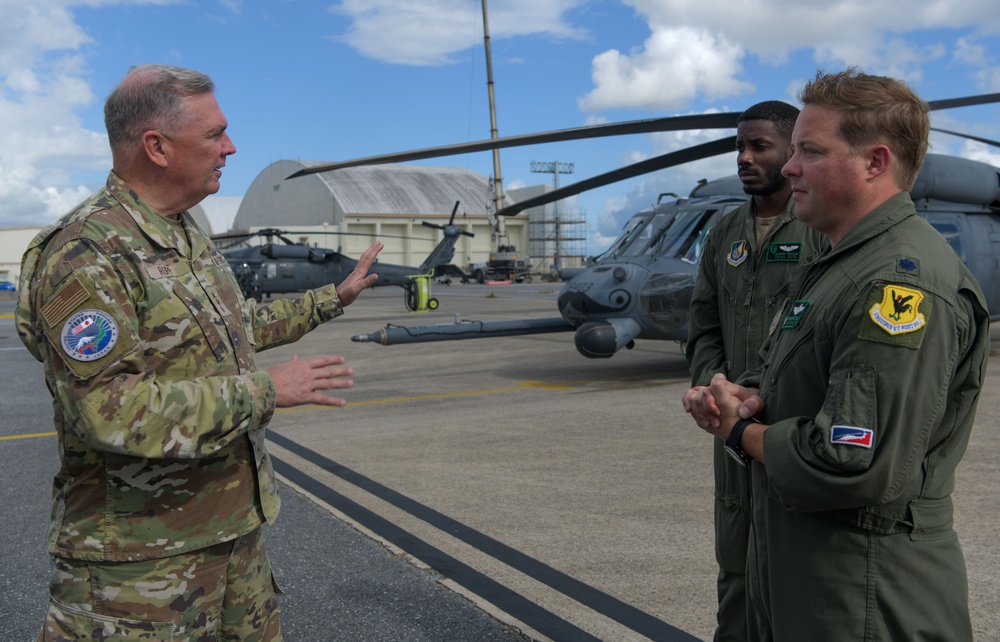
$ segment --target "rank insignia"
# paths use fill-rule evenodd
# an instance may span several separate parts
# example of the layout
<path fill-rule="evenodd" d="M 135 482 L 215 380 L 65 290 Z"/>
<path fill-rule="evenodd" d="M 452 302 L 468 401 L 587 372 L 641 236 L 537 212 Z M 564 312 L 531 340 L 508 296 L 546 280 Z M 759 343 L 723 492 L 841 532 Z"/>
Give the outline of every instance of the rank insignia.
<path fill-rule="evenodd" d="M 794 243 L 773 242 L 768 246 L 766 254 L 766 262 L 799 262 L 801 259 L 801 253 L 802 243 L 798 242 Z"/>
<path fill-rule="evenodd" d="M 881 301 L 874 304 L 869 311 L 869 315 L 878 327 L 891 335 L 905 334 L 919 330 L 927 323 L 924 316 L 919 310 L 919 306 L 924 298 L 923 293 L 918 290 L 897 285 L 889 284 L 884 286 Z"/>
<path fill-rule="evenodd" d="M 917 275 L 919 274 L 919 260 L 909 257 L 902 257 L 897 259 L 896 266 L 896 271 L 902 273 Z"/>
<path fill-rule="evenodd" d="M 87 309 L 74 314 L 66 321 L 60 333 L 60 343 L 65 353 L 74 360 L 88 362 L 96 360 L 108 354 L 116 345 L 118 338 L 118 329 L 117 325 L 110 315 L 101 310 Z"/>
<path fill-rule="evenodd" d="M 732 243 L 730 251 L 727 258 L 727 262 L 733 267 L 737 267 L 743 263 L 748 256 L 748 245 L 746 239 Z"/>
<path fill-rule="evenodd" d="M 782 329 L 794 329 L 799 326 L 807 310 L 811 304 L 811 300 L 796 300 L 791 306 L 788 313 L 781 326 Z"/>

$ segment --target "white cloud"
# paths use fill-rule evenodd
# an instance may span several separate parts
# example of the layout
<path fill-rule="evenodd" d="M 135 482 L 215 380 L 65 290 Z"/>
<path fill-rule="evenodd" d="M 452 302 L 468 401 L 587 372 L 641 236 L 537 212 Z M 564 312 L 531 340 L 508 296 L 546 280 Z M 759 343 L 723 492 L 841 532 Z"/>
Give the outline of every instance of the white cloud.
<path fill-rule="evenodd" d="M 390 63 L 421 66 L 455 63 L 455 55 L 483 43 L 482 3 L 471 0 L 342 0 L 331 9 L 352 21 L 348 33 L 337 37 L 368 57 Z M 581 4 L 582 0 L 501 0 L 492 2 L 488 10 L 490 39 L 505 37 L 541 34 L 563 38 L 579 38 L 584 34 L 564 20 L 565 13 Z"/>
<path fill-rule="evenodd" d="M 28 4 L 0 2 L 0 142 L 0 224 L 17 226 L 38 225 L 50 222 L 77 203 L 90 192 L 89 188 L 72 183 L 71 177 L 77 173 L 108 165 L 106 136 L 82 128 L 74 110 L 91 102 L 95 98 L 81 75 L 83 64 L 73 51 L 90 41 L 75 23 L 63 3 L 41 1 Z"/>
<path fill-rule="evenodd" d="M 623 107 L 654 109 L 676 108 L 687 104 L 693 96 L 700 94 L 710 99 L 720 99 L 753 91 L 753 84 L 737 78 L 742 70 L 740 62 L 744 55 L 743 48 L 706 31 L 694 28 L 682 27 L 656 30 L 646 42 L 643 50 L 626 56 L 613 49 L 594 58 L 592 75 L 596 88 L 579 101 L 584 112 Z"/>
<path fill-rule="evenodd" d="M 796 51 L 810 51 L 819 66 L 838 67 L 852 65 L 918 82 L 922 63 L 944 57 L 954 47 L 954 56 L 970 64 L 978 52 L 972 43 L 919 42 L 919 35 L 940 28 L 972 28 L 985 33 L 1000 31 L 1000 17 L 989 0 L 972 0 L 958 4 L 950 0 L 888 0 L 877 3 L 861 0 L 836 0 L 819 4 L 788 0 L 622 0 L 647 21 L 651 34 L 642 47 L 626 53 L 611 49 L 596 56 L 591 63 L 594 89 L 579 100 L 582 109 L 589 111 L 624 107 L 654 109 L 683 107 L 697 98 L 711 100 L 744 94 L 754 87 L 742 74 L 750 56 L 769 66 L 783 63 Z"/>

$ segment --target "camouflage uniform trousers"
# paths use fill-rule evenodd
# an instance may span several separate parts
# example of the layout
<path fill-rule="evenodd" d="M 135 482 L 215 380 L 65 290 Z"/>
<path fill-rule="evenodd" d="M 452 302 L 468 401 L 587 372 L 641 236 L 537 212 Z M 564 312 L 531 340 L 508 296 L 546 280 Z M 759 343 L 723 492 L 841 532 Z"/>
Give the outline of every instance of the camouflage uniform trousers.
<path fill-rule="evenodd" d="M 90 562 L 53 557 L 55 564 L 50 587 L 50 605 L 44 627 L 35 642 L 108 641 L 164 641 L 179 642 L 238 641 L 281 642 L 281 635 L 276 590 L 260 527 L 241 538 L 189 553 L 137 562 Z"/>

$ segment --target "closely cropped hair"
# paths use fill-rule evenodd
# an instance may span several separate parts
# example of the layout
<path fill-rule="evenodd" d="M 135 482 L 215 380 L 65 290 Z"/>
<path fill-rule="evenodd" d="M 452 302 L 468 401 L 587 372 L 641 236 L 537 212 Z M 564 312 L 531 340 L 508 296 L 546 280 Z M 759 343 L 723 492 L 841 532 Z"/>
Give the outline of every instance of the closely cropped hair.
<path fill-rule="evenodd" d="M 870 145 L 885 144 L 897 159 L 896 181 L 900 188 L 911 189 L 928 150 L 930 125 L 928 105 L 913 92 L 904 82 L 888 77 L 865 74 L 853 67 L 839 73 L 829 74 L 819 71 L 815 79 L 804 86 L 800 93 L 800 98 L 804 105 L 812 104 L 840 112 L 843 116 L 841 120 L 840 134 L 854 152 Z"/>
<path fill-rule="evenodd" d="M 799 109 L 787 103 L 780 101 L 771 100 L 758 103 L 745 110 L 738 118 L 737 124 L 747 121 L 759 120 L 772 122 L 777 133 L 786 139 L 790 141 Z"/>
<path fill-rule="evenodd" d="M 144 64 L 132 67 L 119 84 L 109 95 L 105 104 L 105 123 L 112 150 L 118 150 L 125 144 L 137 142 L 145 131 L 156 129 L 169 135 L 180 131 L 186 124 L 186 116 L 181 103 L 183 97 L 214 92 L 214 83 L 208 76 L 200 72 L 167 65 Z"/>

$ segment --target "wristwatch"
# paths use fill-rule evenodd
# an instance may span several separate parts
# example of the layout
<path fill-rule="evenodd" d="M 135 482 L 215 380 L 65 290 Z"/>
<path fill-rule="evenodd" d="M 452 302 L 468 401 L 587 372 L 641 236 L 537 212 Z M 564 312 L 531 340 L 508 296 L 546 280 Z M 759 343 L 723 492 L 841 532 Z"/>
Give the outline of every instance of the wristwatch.
<path fill-rule="evenodd" d="M 741 449 L 740 444 L 744 430 L 748 425 L 759 423 L 755 418 L 744 418 L 737 421 L 732 430 L 724 445 L 725 451 L 741 465 L 746 467 L 750 465 L 752 458 L 745 452 Z"/>

